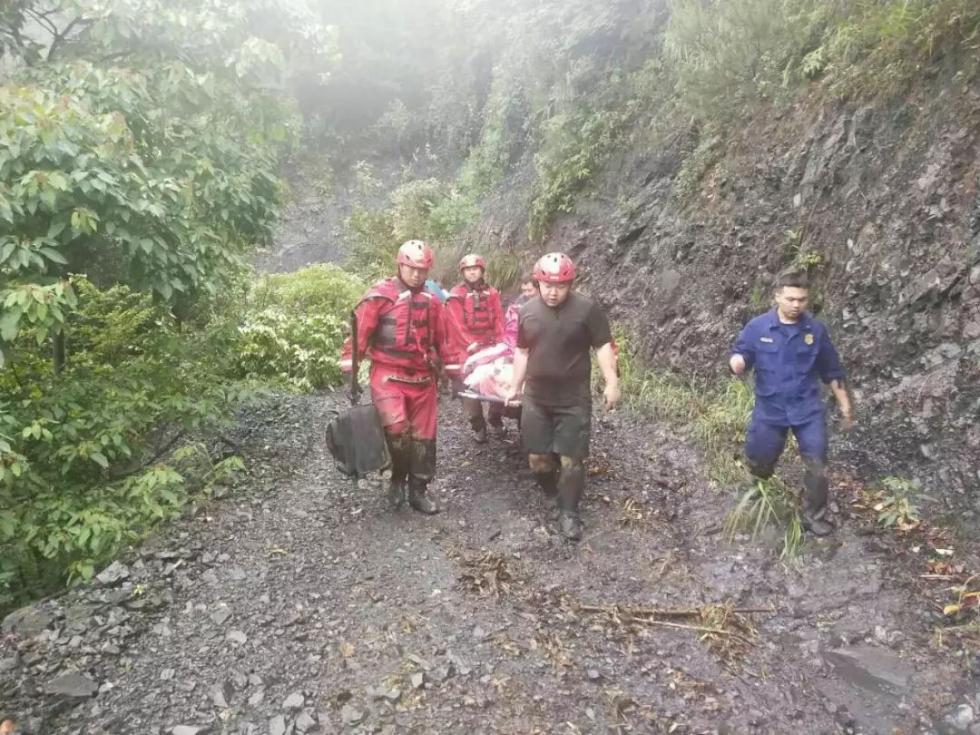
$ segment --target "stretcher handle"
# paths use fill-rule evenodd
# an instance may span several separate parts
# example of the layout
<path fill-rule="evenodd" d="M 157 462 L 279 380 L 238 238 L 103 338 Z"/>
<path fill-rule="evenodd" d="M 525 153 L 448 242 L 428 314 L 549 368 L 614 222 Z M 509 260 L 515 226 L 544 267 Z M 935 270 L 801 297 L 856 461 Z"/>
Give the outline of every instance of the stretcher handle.
<path fill-rule="evenodd" d="M 471 391 L 462 391 L 457 394 L 463 398 L 467 398 L 476 400 L 502 404 L 506 406 L 519 406 L 521 401 L 510 401 L 494 396 L 488 396 Z"/>

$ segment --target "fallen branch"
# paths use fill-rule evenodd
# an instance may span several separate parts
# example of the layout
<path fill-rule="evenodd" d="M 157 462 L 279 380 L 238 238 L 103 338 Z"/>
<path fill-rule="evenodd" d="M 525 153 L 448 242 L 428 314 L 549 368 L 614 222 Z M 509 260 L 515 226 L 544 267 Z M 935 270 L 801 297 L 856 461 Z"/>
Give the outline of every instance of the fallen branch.
<path fill-rule="evenodd" d="M 594 613 L 608 613 L 613 612 L 624 613 L 630 616 L 678 618 L 691 617 L 700 618 L 703 610 L 699 608 L 689 609 L 633 608 L 617 605 L 610 606 L 578 605 L 578 609 L 583 612 Z M 730 612 L 738 614 L 760 614 L 777 612 L 776 608 L 770 607 L 768 608 L 733 608 Z"/>

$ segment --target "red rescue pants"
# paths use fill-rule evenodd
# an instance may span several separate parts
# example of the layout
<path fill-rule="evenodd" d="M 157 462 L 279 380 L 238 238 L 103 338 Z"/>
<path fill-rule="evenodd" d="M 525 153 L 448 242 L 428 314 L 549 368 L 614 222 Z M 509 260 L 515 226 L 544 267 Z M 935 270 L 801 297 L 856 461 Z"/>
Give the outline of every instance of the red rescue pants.
<path fill-rule="evenodd" d="M 377 407 L 385 433 L 395 436 L 407 433 L 415 440 L 434 440 L 436 436 L 438 395 L 436 380 L 431 372 L 415 372 L 401 368 L 395 368 L 373 362 L 370 373 L 370 384 L 373 404 Z"/>

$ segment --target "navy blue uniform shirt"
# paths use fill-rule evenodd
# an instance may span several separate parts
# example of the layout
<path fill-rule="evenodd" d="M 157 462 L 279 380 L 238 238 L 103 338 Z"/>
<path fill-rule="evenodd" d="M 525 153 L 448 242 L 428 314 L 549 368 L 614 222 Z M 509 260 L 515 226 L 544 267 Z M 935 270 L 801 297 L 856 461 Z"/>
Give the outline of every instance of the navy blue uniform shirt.
<path fill-rule="evenodd" d="M 781 324 L 775 309 L 751 320 L 741 331 L 732 349 L 732 353 L 743 356 L 747 369 L 755 369 L 755 401 L 754 418 L 770 424 L 785 427 L 799 425 L 812 420 L 825 411 L 820 381 L 827 383 L 844 378 L 845 373 L 825 325 L 805 312 L 795 325 Z"/>

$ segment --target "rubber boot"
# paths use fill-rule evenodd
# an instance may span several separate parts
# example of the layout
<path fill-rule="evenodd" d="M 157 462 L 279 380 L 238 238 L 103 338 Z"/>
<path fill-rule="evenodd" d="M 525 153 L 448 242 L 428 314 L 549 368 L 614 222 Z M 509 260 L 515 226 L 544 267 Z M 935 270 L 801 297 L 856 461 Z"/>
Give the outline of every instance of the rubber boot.
<path fill-rule="evenodd" d="M 834 526 L 825 519 L 829 485 L 825 465 L 821 462 L 805 460 L 804 489 L 802 500 L 802 521 L 804 528 L 816 536 L 821 537 L 826 536 L 834 530 Z"/>
<path fill-rule="evenodd" d="M 411 463 L 408 485 L 408 500 L 411 507 L 417 511 L 426 515 L 433 515 L 439 512 L 438 506 L 426 496 L 428 483 L 434 478 L 436 455 L 436 441 L 432 440 L 412 440 Z"/>
<path fill-rule="evenodd" d="M 487 423 L 490 436 L 498 439 L 503 438 L 506 434 L 502 416 L 503 412 L 501 404 L 491 404 L 488 408 Z"/>
<path fill-rule="evenodd" d="M 387 504 L 393 510 L 399 510 L 404 506 L 407 500 L 406 492 L 407 480 L 411 464 L 410 443 L 410 438 L 406 434 L 394 435 L 388 434 L 387 438 L 392 464 L 391 473 L 387 493 Z"/>
<path fill-rule="evenodd" d="M 559 529 L 563 537 L 569 541 L 577 541 L 581 539 L 582 533 L 582 526 L 578 509 L 584 490 L 585 468 L 581 461 L 573 460 L 567 457 L 562 457 L 557 484 L 558 489 Z"/>
<path fill-rule="evenodd" d="M 474 433 L 474 440 L 479 444 L 485 444 L 488 440 L 486 423 L 484 419 L 482 405 L 480 401 L 469 398 L 463 398 L 462 403 L 464 413 L 467 418 Z"/>
<path fill-rule="evenodd" d="M 408 500 L 411 507 L 415 510 L 426 515 L 434 515 L 439 513 L 440 509 L 431 499 L 427 497 L 427 482 L 413 476 L 409 478 L 408 491 Z"/>

